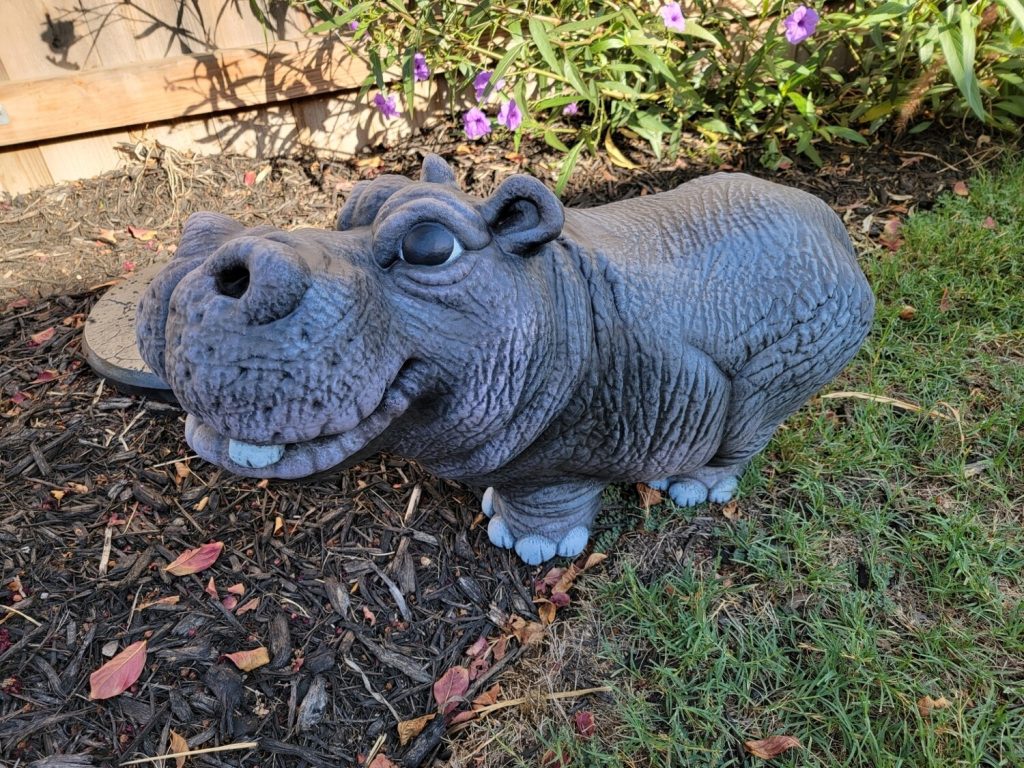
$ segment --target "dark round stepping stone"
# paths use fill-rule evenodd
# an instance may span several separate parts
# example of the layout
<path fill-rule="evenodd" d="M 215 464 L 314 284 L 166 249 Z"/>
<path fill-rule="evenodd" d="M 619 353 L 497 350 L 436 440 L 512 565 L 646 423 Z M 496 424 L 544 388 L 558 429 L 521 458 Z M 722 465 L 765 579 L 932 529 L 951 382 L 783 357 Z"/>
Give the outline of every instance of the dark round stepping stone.
<path fill-rule="evenodd" d="M 127 279 L 111 288 L 100 298 L 91 311 L 84 327 L 83 346 L 87 361 L 97 374 L 110 382 L 120 391 L 132 394 L 141 394 L 167 402 L 174 402 L 174 397 L 168 385 L 148 367 L 139 354 L 136 343 L 135 313 L 138 300 L 154 277 L 166 265 L 159 263 L 132 273 Z"/>

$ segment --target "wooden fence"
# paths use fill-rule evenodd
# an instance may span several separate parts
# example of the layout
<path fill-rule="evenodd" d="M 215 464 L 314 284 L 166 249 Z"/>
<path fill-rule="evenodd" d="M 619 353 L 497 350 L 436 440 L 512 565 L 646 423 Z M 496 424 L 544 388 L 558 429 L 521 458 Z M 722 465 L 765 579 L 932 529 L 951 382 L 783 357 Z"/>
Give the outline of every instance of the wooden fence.
<path fill-rule="evenodd" d="M 361 57 L 351 55 L 341 40 L 304 35 L 313 22 L 284 0 L 266 2 L 270 29 L 263 27 L 250 11 L 248 0 L 0 0 L 0 192 L 15 194 L 53 183 L 87 177 L 115 168 L 126 160 L 125 149 L 152 141 L 180 150 L 208 153 L 227 152 L 261 156 L 280 155 L 304 146 L 348 155 L 410 129 L 408 119 L 384 124 L 374 110 L 357 101 L 357 90 L 369 72 Z M 442 97 L 427 84 L 420 84 L 416 114 L 422 118 Z"/>

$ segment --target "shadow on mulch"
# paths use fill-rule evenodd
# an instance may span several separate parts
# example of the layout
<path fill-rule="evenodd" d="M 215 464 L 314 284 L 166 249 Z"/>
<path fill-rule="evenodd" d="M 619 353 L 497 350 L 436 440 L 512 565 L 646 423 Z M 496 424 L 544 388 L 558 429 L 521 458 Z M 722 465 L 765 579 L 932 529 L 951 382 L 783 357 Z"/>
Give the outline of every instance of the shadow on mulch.
<path fill-rule="evenodd" d="M 260 483 L 235 477 L 191 456 L 183 438 L 183 416 L 175 406 L 119 395 L 94 376 L 81 355 L 81 325 L 99 292 L 80 290 L 167 255 L 185 214 L 203 208 L 224 211 L 250 224 L 329 226 L 354 181 L 385 171 L 418 175 L 422 151 L 437 151 L 451 160 L 465 189 L 485 195 L 508 173 L 523 169 L 553 183 L 558 161 L 543 147 L 527 143 L 519 156 L 493 145 L 469 148 L 439 131 L 399 148 L 349 164 L 281 158 L 252 186 L 244 178 L 262 165 L 244 157 L 190 160 L 175 178 L 159 166 L 37 192 L 0 205 L 0 289 L 36 295 L 8 303 L 0 320 L 0 757 L 18 766 L 104 766 L 168 751 L 171 730 L 185 737 L 192 749 L 255 741 L 259 748 L 206 754 L 189 760 L 204 766 L 349 766 L 378 750 L 409 766 L 443 758 L 444 719 L 436 718 L 410 745 L 399 745 L 394 723 L 434 711 L 432 684 L 481 637 L 499 638 L 511 614 L 537 619 L 531 588 L 537 571 L 489 545 L 475 491 L 425 475 L 406 460 L 381 456 L 326 481 Z M 797 166 L 770 174 L 757 165 L 755 151 L 720 151 L 732 170 L 746 170 L 810 190 L 830 202 L 862 237 L 877 235 L 886 219 L 929 204 L 938 192 L 969 175 L 980 153 L 976 139 L 934 133 L 891 148 L 829 150 L 825 169 Z M 594 159 L 581 166 L 567 199 L 570 204 L 589 205 L 664 190 L 712 169 L 691 159 L 662 165 L 635 154 L 647 167 L 627 172 Z M 89 700 L 89 676 L 115 653 L 143 638 L 149 644 L 142 677 L 127 693 L 99 703 Z M 184 551 L 210 541 L 224 542 L 217 564 L 198 575 L 172 578 L 163 567 Z M 223 655 L 266 645 L 271 663 L 241 674 Z M 513 643 L 506 658 L 479 672 L 468 699 L 516 661 L 522 650 Z"/>

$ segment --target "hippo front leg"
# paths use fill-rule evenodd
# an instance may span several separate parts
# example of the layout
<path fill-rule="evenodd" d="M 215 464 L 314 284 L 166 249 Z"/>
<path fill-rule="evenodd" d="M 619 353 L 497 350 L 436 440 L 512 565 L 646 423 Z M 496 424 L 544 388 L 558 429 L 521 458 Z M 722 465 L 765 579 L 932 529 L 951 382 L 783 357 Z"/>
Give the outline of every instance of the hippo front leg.
<path fill-rule="evenodd" d="M 573 557 L 583 551 L 588 541 L 591 526 L 599 510 L 603 484 L 589 482 L 526 487 L 522 486 L 492 487 L 487 489 L 482 500 L 483 513 L 489 517 L 488 534 L 492 543 L 502 548 L 513 548 L 522 560 L 531 565 L 537 565 L 555 556 Z"/>

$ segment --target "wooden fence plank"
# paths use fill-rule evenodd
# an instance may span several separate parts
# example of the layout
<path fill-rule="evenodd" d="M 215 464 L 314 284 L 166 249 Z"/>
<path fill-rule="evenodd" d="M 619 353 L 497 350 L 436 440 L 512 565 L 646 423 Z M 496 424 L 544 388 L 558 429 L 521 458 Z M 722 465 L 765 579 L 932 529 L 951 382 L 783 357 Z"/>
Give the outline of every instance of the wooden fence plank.
<path fill-rule="evenodd" d="M 365 63 L 345 54 L 344 47 L 328 39 L 275 42 L 264 49 L 241 48 L 140 63 L 109 69 L 87 71 L 41 80 L 18 80 L 0 83 L 0 103 L 5 104 L 11 123 L 0 127 L 0 146 L 10 146 L 39 140 L 248 107 L 357 87 L 369 73 Z"/>

